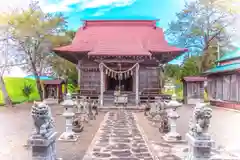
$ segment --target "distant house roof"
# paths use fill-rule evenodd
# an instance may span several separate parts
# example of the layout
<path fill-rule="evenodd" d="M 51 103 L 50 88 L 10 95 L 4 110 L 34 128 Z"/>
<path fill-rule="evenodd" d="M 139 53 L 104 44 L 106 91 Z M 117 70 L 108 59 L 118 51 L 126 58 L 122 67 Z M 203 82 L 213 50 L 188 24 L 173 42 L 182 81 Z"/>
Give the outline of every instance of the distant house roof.
<path fill-rule="evenodd" d="M 230 60 L 238 58 L 240 58 L 240 48 L 239 48 L 235 50 L 234 51 L 225 53 L 219 60 L 216 61 L 220 62 Z"/>
<path fill-rule="evenodd" d="M 47 76 L 39 76 L 40 80 L 53 80 L 54 78 Z M 29 75 L 23 78 L 33 79 L 35 79 L 37 78 L 33 75 Z"/>
<path fill-rule="evenodd" d="M 217 73 L 227 72 L 231 71 L 238 70 L 240 69 L 240 63 L 234 63 L 230 64 L 216 66 L 215 68 L 210 69 L 203 73 L 207 75 Z"/>
<path fill-rule="evenodd" d="M 207 80 L 206 77 L 198 76 L 186 76 L 188 77 L 184 77 L 183 80 L 187 82 L 202 82 Z"/>

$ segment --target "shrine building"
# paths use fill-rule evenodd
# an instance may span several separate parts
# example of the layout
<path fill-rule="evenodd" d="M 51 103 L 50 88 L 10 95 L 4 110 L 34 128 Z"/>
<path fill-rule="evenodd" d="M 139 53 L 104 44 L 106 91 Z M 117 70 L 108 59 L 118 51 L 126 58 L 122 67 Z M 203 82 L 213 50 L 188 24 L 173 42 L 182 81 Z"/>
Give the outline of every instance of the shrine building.
<path fill-rule="evenodd" d="M 218 64 L 216 67 L 209 70 L 204 73 L 207 77 L 208 81 L 208 97 L 209 95 L 211 105 L 215 105 L 216 106 L 229 108 L 236 109 L 240 110 L 240 57 L 240 49 L 237 49 L 229 53 L 225 53 L 217 62 Z"/>
<path fill-rule="evenodd" d="M 96 95 L 99 96 L 101 107 L 107 100 L 107 98 L 113 96 L 114 91 L 120 90 L 128 95 L 131 102 L 139 104 L 141 97 L 143 97 L 147 94 L 159 94 L 160 90 L 159 71 L 158 64 L 165 64 L 188 50 L 183 48 L 178 48 L 174 46 L 170 46 L 166 40 L 165 41 L 163 30 L 156 26 L 157 19 L 153 19 L 151 20 L 85 20 L 83 26 L 79 28 L 71 44 L 63 47 L 55 48 L 54 52 L 65 59 L 77 65 L 78 73 L 79 77 L 78 82 L 80 86 L 80 94 L 83 95 L 92 96 Z"/>

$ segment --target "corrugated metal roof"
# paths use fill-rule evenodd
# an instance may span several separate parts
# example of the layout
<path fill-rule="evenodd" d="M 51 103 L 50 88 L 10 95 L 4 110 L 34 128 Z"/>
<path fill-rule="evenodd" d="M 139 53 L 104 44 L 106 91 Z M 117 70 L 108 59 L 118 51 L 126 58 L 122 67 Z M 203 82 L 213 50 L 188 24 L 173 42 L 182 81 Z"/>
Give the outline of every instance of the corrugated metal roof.
<path fill-rule="evenodd" d="M 179 48 L 169 45 L 167 41 L 165 40 L 163 30 L 160 28 L 156 27 L 156 22 L 154 21 L 138 20 L 140 21 L 114 21 L 86 21 L 85 25 L 79 29 L 71 45 L 63 47 L 55 48 L 54 50 L 56 53 L 61 52 L 69 52 L 65 54 L 67 54 L 79 52 L 88 51 L 88 55 L 126 56 L 127 55 L 134 56 L 151 55 L 155 53 L 162 54 L 169 52 L 174 52 L 180 54 L 188 50 L 184 48 Z"/>
<path fill-rule="evenodd" d="M 240 58 L 240 48 L 237 49 L 231 52 L 226 53 L 218 60 L 216 61 L 220 62 L 234 59 L 239 58 Z"/>
<path fill-rule="evenodd" d="M 240 69 L 240 63 L 233 63 L 231 64 L 221 65 L 214 68 L 210 69 L 203 73 L 206 74 L 210 74 L 214 73 L 225 72 L 232 71 Z"/>

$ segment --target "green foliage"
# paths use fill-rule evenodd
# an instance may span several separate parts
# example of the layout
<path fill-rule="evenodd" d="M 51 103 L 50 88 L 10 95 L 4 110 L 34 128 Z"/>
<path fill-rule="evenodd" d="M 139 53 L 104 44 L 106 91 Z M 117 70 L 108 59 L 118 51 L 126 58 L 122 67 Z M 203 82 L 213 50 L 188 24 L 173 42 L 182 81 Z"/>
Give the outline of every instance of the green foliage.
<path fill-rule="evenodd" d="M 193 56 L 189 58 L 184 62 L 184 63 L 182 67 L 182 74 L 181 76 L 182 78 L 186 76 L 196 76 L 201 74 L 201 71 L 199 67 L 200 57 L 201 56 Z"/>
<path fill-rule="evenodd" d="M 68 92 L 73 93 L 75 90 L 76 86 L 72 84 L 68 84 L 67 86 Z"/>
<path fill-rule="evenodd" d="M 166 76 L 172 78 L 176 79 L 180 79 L 181 77 L 181 69 L 182 69 L 180 65 L 171 64 L 167 64 L 165 67 L 165 71 L 164 71 Z"/>
<path fill-rule="evenodd" d="M 27 84 L 31 84 L 33 87 L 33 91 L 31 95 L 29 97 L 28 101 L 40 100 L 40 99 L 39 95 L 37 91 L 36 84 L 35 80 L 22 78 L 13 78 L 8 77 L 4 78 L 5 85 L 11 99 L 12 99 L 13 103 L 19 103 L 23 102 L 27 100 L 25 96 L 23 96 L 22 89 L 23 88 L 22 84 L 26 83 Z M 0 104 L 3 104 L 3 96 L 1 91 L 0 94 Z"/>
<path fill-rule="evenodd" d="M 28 101 L 30 96 L 34 91 L 34 89 L 32 85 L 33 84 L 28 84 L 24 83 L 24 85 L 22 89 L 22 92 L 23 96 L 27 98 Z"/>

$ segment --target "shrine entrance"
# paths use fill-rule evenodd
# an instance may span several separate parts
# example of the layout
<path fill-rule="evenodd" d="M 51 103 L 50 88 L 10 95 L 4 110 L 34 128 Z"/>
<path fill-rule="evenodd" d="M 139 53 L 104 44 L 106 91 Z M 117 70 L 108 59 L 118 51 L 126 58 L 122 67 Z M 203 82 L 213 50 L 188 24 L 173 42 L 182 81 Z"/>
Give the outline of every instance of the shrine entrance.
<path fill-rule="evenodd" d="M 131 76 L 125 79 L 119 80 L 114 78 L 108 77 L 106 77 L 106 89 L 109 91 L 115 91 L 119 89 L 119 85 L 120 86 L 120 90 L 123 91 L 133 91 L 133 76 Z"/>
<path fill-rule="evenodd" d="M 50 86 L 46 87 L 46 96 L 47 98 L 51 98 L 56 99 L 58 95 L 57 91 L 58 93 L 58 91 L 57 87 L 53 85 L 48 85 Z"/>

